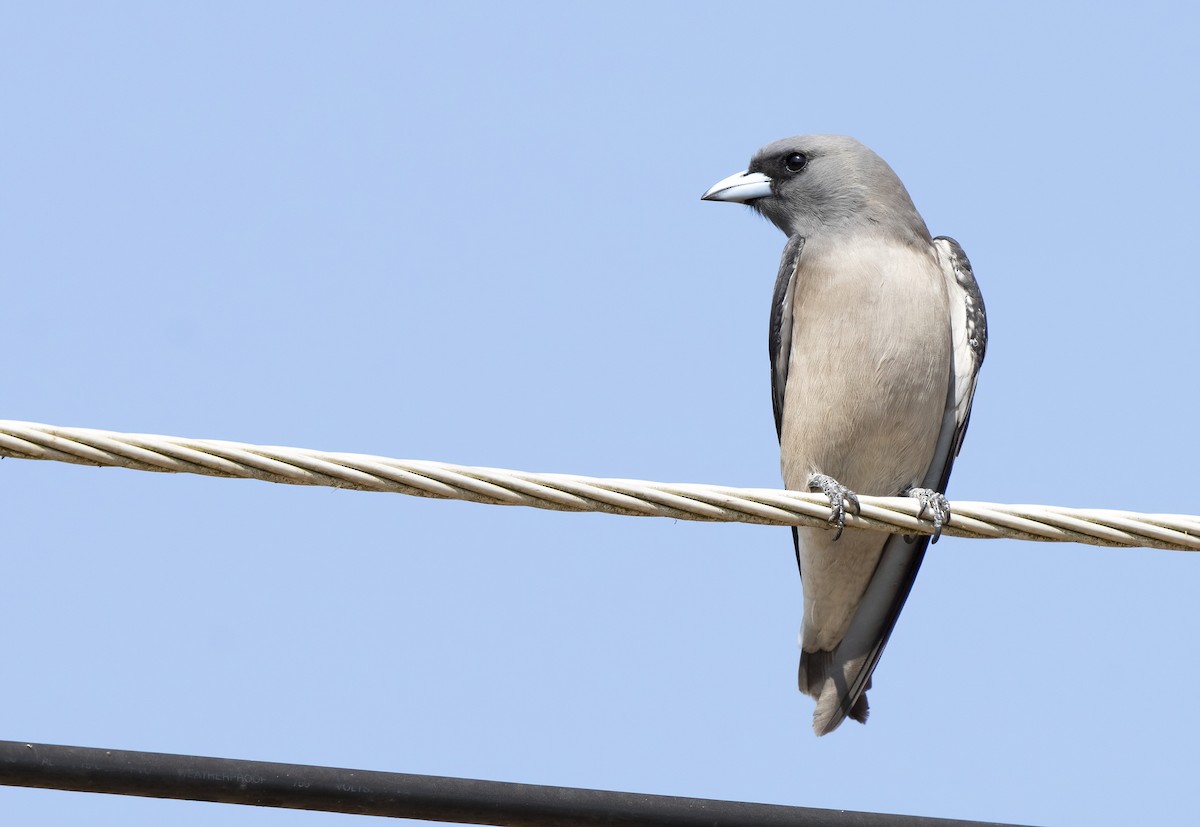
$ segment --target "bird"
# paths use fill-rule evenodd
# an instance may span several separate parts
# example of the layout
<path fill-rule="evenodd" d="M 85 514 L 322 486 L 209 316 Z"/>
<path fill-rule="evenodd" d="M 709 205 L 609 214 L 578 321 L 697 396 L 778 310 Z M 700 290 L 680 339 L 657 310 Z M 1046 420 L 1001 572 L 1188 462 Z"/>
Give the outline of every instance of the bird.
<path fill-rule="evenodd" d="M 851 137 L 835 135 L 803 135 L 775 141 L 755 152 L 747 169 L 719 181 L 703 194 L 703 200 L 746 204 L 787 235 L 771 303 L 769 340 L 772 398 L 785 488 L 823 492 L 830 501 L 829 526 L 792 528 L 803 599 L 798 680 L 800 691 L 814 698 L 813 728 L 818 737 L 833 731 L 847 718 L 866 723 L 872 675 L 913 584 L 931 537 L 852 530 L 843 534 L 847 510 L 858 512 L 858 494 L 915 497 L 933 522 L 933 543 L 952 514 L 944 493 L 953 463 L 961 448 L 987 343 L 986 311 L 967 254 L 954 238 L 932 236 L 899 177 L 878 154 Z"/>

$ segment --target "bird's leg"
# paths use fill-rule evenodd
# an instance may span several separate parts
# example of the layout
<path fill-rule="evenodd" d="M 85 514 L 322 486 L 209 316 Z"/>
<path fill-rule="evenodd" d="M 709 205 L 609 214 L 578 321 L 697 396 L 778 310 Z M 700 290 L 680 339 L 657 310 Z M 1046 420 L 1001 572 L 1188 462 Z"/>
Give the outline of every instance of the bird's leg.
<path fill-rule="evenodd" d="M 951 510 L 949 502 L 943 494 L 928 488 L 913 487 L 905 491 L 903 495 L 916 498 L 921 505 L 917 515 L 918 519 L 922 518 L 928 510 L 934 528 L 931 542 L 936 543 L 940 537 L 944 525 L 949 523 L 951 518 Z"/>
<path fill-rule="evenodd" d="M 844 528 L 846 511 L 845 507 L 846 501 L 851 504 L 856 515 L 860 513 L 860 506 L 858 497 L 854 492 L 831 477 L 825 474 L 813 473 L 808 477 L 808 486 L 810 490 L 819 490 L 827 496 L 830 502 L 831 515 L 828 521 L 836 526 L 835 541 L 841 537 Z"/>

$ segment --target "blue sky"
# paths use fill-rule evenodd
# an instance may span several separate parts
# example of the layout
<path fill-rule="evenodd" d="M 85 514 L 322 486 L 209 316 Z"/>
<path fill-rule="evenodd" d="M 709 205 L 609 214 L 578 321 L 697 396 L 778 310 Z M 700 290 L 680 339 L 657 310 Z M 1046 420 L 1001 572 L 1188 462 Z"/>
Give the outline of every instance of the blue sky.
<path fill-rule="evenodd" d="M 934 232 L 956 236 L 971 256 L 989 308 L 991 344 L 950 498 L 1195 513 L 1196 306 L 1198 16 L 1189 4 L 577 4 L 51 3 L 0 5 L 0 266 L 5 278 L 3 418 L 570 473 L 753 486 L 779 485 L 765 346 L 768 306 L 783 235 L 745 209 L 698 200 L 767 141 L 802 132 L 851 133 L 890 160 Z M 801 595 L 786 529 L 554 513 L 329 490 L 9 460 L 2 462 L 5 662 L 1 738 L 915 814 L 1062 825 L 1177 822 L 1195 810 L 1200 559 L 1186 553 L 944 539 L 929 556 L 875 678 L 871 723 L 813 737 L 810 702 L 794 688 Z M 361 824 L 356 817 L 0 788 L 0 813 L 20 824 Z"/>

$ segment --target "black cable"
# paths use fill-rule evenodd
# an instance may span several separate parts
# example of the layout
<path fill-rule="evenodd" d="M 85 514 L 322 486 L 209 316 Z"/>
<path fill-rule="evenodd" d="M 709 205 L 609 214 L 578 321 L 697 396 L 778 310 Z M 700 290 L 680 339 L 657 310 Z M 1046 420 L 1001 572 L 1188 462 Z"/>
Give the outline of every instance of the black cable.
<path fill-rule="evenodd" d="M 664 796 L 216 758 L 0 741 L 0 784 L 7 785 L 334 812 L 459 823 L 537 827 L 577 825 L 660 825 L 676 827 L 819 827 L 984 827 L 983 823 L 939 819 Z"/>

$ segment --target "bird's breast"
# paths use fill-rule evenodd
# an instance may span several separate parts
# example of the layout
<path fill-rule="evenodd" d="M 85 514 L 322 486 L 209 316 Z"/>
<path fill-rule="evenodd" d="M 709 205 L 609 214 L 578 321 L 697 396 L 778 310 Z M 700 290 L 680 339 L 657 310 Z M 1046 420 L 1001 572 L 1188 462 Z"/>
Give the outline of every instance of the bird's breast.
<path fill-rule="evenodd" d="M 891 496 L 922 481 L 935 449 L 951 377 L 951 333 L 947 289 L 934 249 L 870 239 L 833 247 L 807 243 L 794 276 L 792 338 L 780 436 L 783 474 L 787 487 L 805 489 L 811 472 L 828 474 L 859 493 Z"/>

